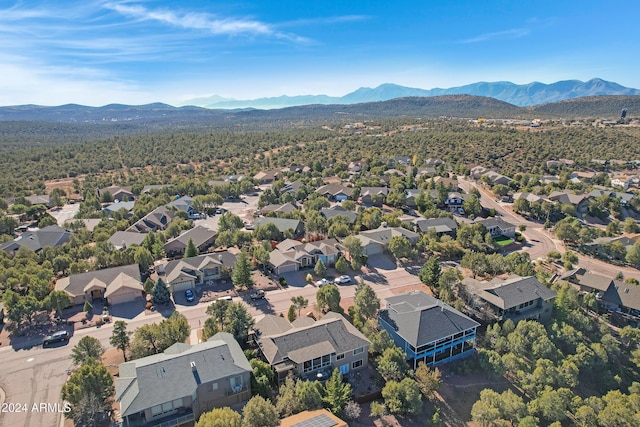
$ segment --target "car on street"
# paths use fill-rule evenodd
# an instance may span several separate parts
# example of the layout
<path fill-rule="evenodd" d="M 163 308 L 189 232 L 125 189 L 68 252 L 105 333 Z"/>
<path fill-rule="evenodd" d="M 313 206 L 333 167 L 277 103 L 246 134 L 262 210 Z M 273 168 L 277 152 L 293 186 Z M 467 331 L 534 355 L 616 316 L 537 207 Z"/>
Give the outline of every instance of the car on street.
<path fill-rule="evenodd" d="M 68 342 L 70 338 L 70 335 L 68 331 L 64 330 L 62 331 L 58 331 L 44 338 L 43 342 L 43 346 L 45 346 L 60 342 Z"/>
<path fill-rule="evenodd" d="M 263 290 L 258 290 L 250 294 L 250 298 L 253 300 L 263 299 L 265 296 L 265 291 Z"/>
<path fill-rule="evenodd" d="M 334 282 L 336 284 L 343 284 L 350 283 L 352 280 L 350 276 L 344 275 L 335 279 Z"/>
<path fill-rule="evenodd" d="M 185 289 L 185 297 L 187 301 L 188 302 L 192 302 L 195 300 L 195 296 L 192 290 L 191 289 L 187 289 L 186 291 Z"/>
<path fill-rule="evenodd" d="M 316 282 L 316 286 L 321 287 L 325 285 L 332 283 L 324 277 Z"/>

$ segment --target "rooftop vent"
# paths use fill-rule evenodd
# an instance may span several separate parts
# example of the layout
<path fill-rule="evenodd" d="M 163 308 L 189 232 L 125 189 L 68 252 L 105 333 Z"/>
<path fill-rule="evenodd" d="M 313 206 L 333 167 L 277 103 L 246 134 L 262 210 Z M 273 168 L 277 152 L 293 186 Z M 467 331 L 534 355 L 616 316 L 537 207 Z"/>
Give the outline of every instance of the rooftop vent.
<path fill-rule="evenodd" d="M 196 365 L 194 361 L 191 361 L 190 364 L 192 371 L 196 372 L 197 370 L 197 369 Z"/>

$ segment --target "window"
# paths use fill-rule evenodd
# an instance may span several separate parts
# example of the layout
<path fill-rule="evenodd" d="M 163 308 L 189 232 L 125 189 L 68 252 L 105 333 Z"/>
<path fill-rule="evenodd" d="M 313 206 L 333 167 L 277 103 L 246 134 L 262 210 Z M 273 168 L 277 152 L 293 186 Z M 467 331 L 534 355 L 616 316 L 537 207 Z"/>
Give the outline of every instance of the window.
<path fill-rule="evenodd" d="M 242 388 L 243 384 L 243 380 L 241 375 L 233 377 L 230 380 L 230 384 L 233 391 L 240 391 Z"/>
<path fill-rule="evenodd" d="M 355 360 L 357 361 L 352 362 L 352 369 L 355 369 L 361 367 L 363 364 L 363 360 L 361 359 L 359 360 Z"/>
<path fill-rule="evenodd" d="M 210 384 L 210 390 L 208 391 L 216 391 L 218 388 L 218 383 L 216 382 L 214 382 Z"/>
<path fill-rule="evenodd" d="M 353 352 L 354 355 L 356 355 L 364 352 L 364 347 L 360 347 L 360 348 L 355 349 Z"/>
<path fill-rule="evenodd" d="M 305 361 L 303 365 L 303 372 L 305 373 L 320 369 L 331 364 L 331 355 L 326 355 L 319 357 L 309 361 Z"/>
<path fill-rule="evenodd" d="M 340 360 L 344 359 L 345 356 L 343 352 L 342 354 L 338 354 L 336 357 L 336 360 Z"/>

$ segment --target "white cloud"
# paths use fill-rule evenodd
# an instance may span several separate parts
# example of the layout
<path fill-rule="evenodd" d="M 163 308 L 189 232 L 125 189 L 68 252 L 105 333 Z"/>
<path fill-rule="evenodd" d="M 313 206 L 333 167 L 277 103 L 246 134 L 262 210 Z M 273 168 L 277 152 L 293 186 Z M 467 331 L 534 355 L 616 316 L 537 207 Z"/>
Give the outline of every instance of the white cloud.
<path fill-rule="evenodd" d="M 457 43 L 463 44 L 467 44 L 476 43 L 494 40 L 507 39 L 514 39 L 521 38 L 526 36 L 531 32 L 525 28 L 517 28 L 503 31 L 486 33 L 470 38 L 458 41 Z"/>

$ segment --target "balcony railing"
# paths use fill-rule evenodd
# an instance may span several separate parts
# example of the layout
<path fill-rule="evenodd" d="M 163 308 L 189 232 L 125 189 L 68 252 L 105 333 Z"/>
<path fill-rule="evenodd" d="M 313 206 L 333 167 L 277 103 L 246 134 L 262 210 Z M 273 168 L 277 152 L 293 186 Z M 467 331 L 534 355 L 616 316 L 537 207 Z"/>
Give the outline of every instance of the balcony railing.
<path fill-rule="evenodd" d="M 226 392 L 226 395 L 229 396 L 237 394 L 244 392 L 248 390 L 248 386 L 247 385 L 243 385 L 241 386 L 236 386 L 236 387 L 232 389 L 228 389 Z"/>

